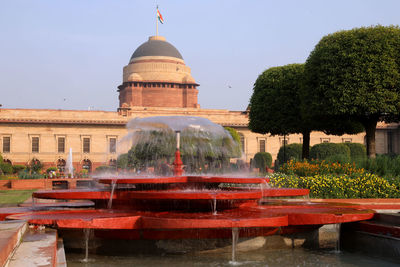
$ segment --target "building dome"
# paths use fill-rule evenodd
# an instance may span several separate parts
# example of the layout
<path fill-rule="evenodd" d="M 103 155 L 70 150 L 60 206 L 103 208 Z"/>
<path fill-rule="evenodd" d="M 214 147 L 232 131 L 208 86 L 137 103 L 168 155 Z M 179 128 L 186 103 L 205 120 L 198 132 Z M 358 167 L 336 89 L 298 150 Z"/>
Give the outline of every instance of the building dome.
<path fill-rule="evenodd" d="M 136 58 L 142 57 L 146 57 L 150 56 L 152 57 L 157 56 L 168 57 L 172 57 L 177 58 L 183 60 L 183 58 L 179 51 L 171 44 L 166 41 L 164 37 L 160 36 L 151 36 L 153 37 L 149 37 L 149 40 L 141 45 L 136 49 L 131 57 L 130 61 L 131 61 Z"/>
<path fill-rule="evenodd" d="M 199 86 L 191 75 L 191 70 L 185 63 L 180 53 L 174 46 L 167 42 L 165 38 L 161 36 L 152 36 L 144 43 L 139 46 L 132 55 L 128 65 L 124 66 L 123 71 L 123 82 L 118 88 L 120 104 L 121 109 L 137 107 L 156 107 L 179 108 L 200 108 L 197 99 L 198 91 L 197 86 Z"/>

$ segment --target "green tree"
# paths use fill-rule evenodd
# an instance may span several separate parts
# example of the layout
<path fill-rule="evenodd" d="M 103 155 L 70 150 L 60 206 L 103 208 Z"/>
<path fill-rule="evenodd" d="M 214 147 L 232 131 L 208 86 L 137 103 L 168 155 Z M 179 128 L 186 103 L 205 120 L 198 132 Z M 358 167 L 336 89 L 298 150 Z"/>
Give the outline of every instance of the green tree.
<path fill-rule="evenodd" d="M 400 30 L 398 26 L 375 26 L 371 27 L 360 28 L 344 31 L 340 31 L 323 37 L 311 53 L 305 64 L 306 89 L 303 95 L 307 112 L 317 116 L 321 120 L 328 117 L 344 118 L 360 122 L 366 131 L 367 147 L 367 155 L 372 158 L 376 157 L 375 146 L 375 134 L 377 122 L 382 121 L 388 122 L 398 121 L 400 112 Z"/>
<path fill-rule="evenodd" d="M 265 134 L 269 133 L 272 135 L 284 135 L 296 133 L 301 133 L 303 137 L 302 157 L 308 159 L 310 143 L 310 135 L 312 128 L 310 124 L 310 120 L 305 120 L 301 112 L 301 105 L 300 90 L 304 76 L 304 64 L 291 64 L 283 66 L 270 68 L 263 72 L 256 80 L 253 90 L 253 94 L 250 100 L 249 128 L 254 132 Z"/>

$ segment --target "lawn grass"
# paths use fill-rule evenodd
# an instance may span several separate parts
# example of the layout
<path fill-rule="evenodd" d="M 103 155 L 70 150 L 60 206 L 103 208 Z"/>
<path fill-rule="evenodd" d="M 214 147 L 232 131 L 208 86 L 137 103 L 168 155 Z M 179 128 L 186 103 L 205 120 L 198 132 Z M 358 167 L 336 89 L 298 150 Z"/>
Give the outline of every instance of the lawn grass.
<path fill-rule="evenodd" d="M 22 203 L 32 196 L 32 193 L 37 190 L 0 190 L 0 206 L 7 206 L 16 205 Z"/>

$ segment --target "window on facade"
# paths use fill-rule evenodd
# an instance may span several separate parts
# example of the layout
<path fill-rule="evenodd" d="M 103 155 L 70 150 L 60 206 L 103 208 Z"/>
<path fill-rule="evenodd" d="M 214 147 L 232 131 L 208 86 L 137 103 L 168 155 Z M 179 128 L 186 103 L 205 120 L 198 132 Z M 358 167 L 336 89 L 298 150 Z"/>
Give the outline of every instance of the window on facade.
<path fill-rule="evenodd" d="M 116 138 L 110 138 L 109 141 L 109 152 L 112 153 L 116 153 Z"/>
<path fill-rule="evenodd" d="M 351 143 L 352 142 L 352 138 L 344 138 L 341 140 L 345 143 Z"/>
<path fill-rule="evenodd" d="M 259 152 L 265 152 L 266 151 L 265 148 L 265 140 L 260 140 L 259 143 Z"/>
<path fill-rule="evenodd" d="M 58 153 L 65 153 L 65 137 L 58 137 Z"/>
<path fill-rule="evenodd" d="M 330 142 L 330 138 L 321 138 L 321 143 L 329 143 Z"/>
<path fill-rule="evenodd" d="M 10 139 L 12 138 L 8 137 L 3 137 L 3 153 L 9 153 L 10 151 Z"/>
<path fill-rule="evenodd" d="M 32 137 L 32 153 L 39 153 L 39 137 Z"/>
<path fill-rule="evenodd" d="M 90 153 L 90 138 L 83 138 L 83 153 Z"/>
<path fill-rule="evenodd" d="M 245 151 L 245 139 L 243 134 L 241 133 L 239 133 L 240 139 L 242 153 L 243 152 Z"/>

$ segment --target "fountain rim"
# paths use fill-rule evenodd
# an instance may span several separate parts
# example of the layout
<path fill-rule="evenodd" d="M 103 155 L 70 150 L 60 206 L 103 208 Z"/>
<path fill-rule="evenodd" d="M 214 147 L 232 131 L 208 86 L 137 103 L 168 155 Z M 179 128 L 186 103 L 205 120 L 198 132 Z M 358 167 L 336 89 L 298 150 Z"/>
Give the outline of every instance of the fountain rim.
<path fill-rule="evenodd" d="M 269 178 L 255 177 L 231 177 L 208 175 L 188 175 L 184 176 L 169 176 L 151 177 L 143 176 L 121 177 L 123 178 L 115 177 L 111 177 L 93 178 L 100 183 L 105 184 L 113 184 L 111 183 L 120 184 L 157 184 L 180 183 L 224 183 L 247 184 L 262 184 L 269 181 Z"/>

